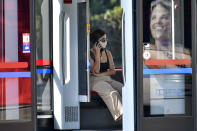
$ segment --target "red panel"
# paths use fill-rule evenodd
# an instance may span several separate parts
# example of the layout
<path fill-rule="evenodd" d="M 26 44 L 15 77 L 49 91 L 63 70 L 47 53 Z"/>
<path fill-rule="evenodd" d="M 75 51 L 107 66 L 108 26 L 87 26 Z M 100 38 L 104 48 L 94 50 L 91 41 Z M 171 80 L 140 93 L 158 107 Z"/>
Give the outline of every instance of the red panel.
<path fill-rule="evenodd" d="M 148 65 L 189 65 L 190 64 L 190 60 L 188 59 L 176 59 L 172 60 L 164 59 L 158 59 L 156 60 L 145 60 L 145 64 Z"/>
<path fill-rule="evenodd" d="M 26 32 L 30 32 L 30 13 L 29 0 L 18 0 L 18 52 L 19 62 L 28 62 L 28 66 L 29 64 L 30 65 L 30 53 L 23 53 L 23 36 L 22 34 Z M 30 70 L 30 66 L 28 68 L 28 70 Z"/>
<path fill-rule="evenodd" d="M 115 69 L 122 69 L 122 67 L 120 66 L 116 66 Z"/>
<path fill-rule="evenodd" d="M 13 68 L 11 69 L 16 68 L 27 68 L 28 66 L 28 62 L 11 62 L 7 63 L 0 63 L 0 69 L 3 68 L 4 69 L 9 68 Z"/>
<path fill-rule="evenodd" d="M 64 0 L 64 4 L 72 4 L 72 0 Z"/>
<path fill-rule="evenodd" d="M 5 105 L 5 99 L 6 101 L 5 92 L 5 79 L 0 79 L 0 97 L 1 95 L 0 100 L 0 106 Z"/>
<path fill-rule="evenodd" d="M 42 65 L 51 65 L 51 60 L 36 60 L 36 64 L 37 66 Z"/>
<path fill-rule="evenodd" d="M 18 37 L 19 37 L 18 41 L 19 47 L 18 45 L 19 53 L 19 61 L 28 62 L 28 65 L 30 65 L 30 53 L 23 53 L 23 36 L 22 34 L 26 32 L 30 33 L 30 13 L 29 0 L 18 0 Z M 19 78 L 19 104 L 31 104 L 31 78 Z M 30 71 L 30 66 L 27 67 L 29 68 L 26 68 L 27 71 Z"/>
<path fill-rule="evenodd" d="M 17 90 L 19 91 L 19 98 L 17 98 L 18 99 L 18 102 L 16 103 L 16 100 L 15 101 L 16 98 L 10 99 L 7 99 L 6 101 L 6 89 L 9 90 L 7 89 L 10 88 L 5 86 L 5 81 L 7 80 L 3 79 L 0 79 L 0 95 L 1 93 L 0 102 L 0 106 L 3 106 L 11 104 L 24 104 L 31 104 L 31 78 L 18 78 L 19 80 L 19 85 Z"/>
<path fill-rule="evenodd" d="M 19 87 L 19 104 L 31 104 L 31 78 L 19 78 L 19 84 L 20 82 Z"/>

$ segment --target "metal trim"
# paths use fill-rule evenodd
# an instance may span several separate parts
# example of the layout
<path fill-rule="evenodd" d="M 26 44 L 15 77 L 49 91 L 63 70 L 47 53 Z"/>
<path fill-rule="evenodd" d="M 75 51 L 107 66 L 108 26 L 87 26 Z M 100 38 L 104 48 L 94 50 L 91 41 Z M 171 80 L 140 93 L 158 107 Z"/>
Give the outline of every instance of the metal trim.
<path fill-rule="evenodd" d="M 125 56 L 126 58 L 125 53 L 125 13 L 123 9 L 122 18 L 122 67 L 121 71 L 122 69 L 123 78 L 123 82 L 124 86 L 126 82 L 126 65 L 125 61 L 126 63 Z M 120 69 L 116 69 L 114 70 L 118 70 Z"/>
<path fill-rule="evenodd" d="M 192 91 L 193 89 L 192 95 L 194 99 L 191 100 L 193 100 L 192 104 L 193 104 L 192 108 L 193 107 L 194 125 L 194 130 L 196 131 L 197 129 L 197 90 L 196 88 L 197 84 L 196 77 L 197 79 L 196 73 L 197 69 L 196 71 L 197 60 L 197 56 L 196 49 L 197 51 L 196 41 L 197 43 L 196 38 L 197 29 L 196 31 L 197 26 L 196 23 L 197 25 L 196 8 L 197 8 L 196 5 L 196 0 L 192 0 L 191 3 L 191 12 L 192 10 L 191 18 L 192 26 L 191 24 L 192 36 L 192 67 L 193 71 L 192 72 Z"/>
<path fill-rule="evenodd" d="M 42 119 L 53 118 L 53 115 L 37 115 L 38 120 L 39 119 Z"/>
<path fill-rule="evenodd" d="M 86 0 L 77 0 L 77 3 L 81 3 L 86 2 Z"/>
<path fill-rule="evenodd" d="M 90 32 L 87 32 L 87 95 L 88 97 L 87 102 L 90 102 L 91 100 L 91 96 L 90 81 L 90 70 L 88 66 L 89 66 L 90 54 Z M 86 20 L 87 24 L 90 24 L 90 5 L 89 0 L 86 0 L 87 4 L 86 2 Z"/>
<path fill-rule="evenodd" d="M 136 19 L 135 24 L 137 24 L 136 29 L 136 46 L 135 45 L 136 51 L 136 61 L 135 67 L 136 65 L 136 74 L 135 72 L 136 79 L 135 77 L 136 84 L 135 82 L 137 95 L 136 97 L 137 105 L 136 104 L 137 118 L 136 122 L 137 124 L 137 131 L 141 131 L 142 130 L 141 123 L 141 118 L 143 115 L 143 99 L 138 98 L 142 96 L 140 95 L 143 94 L 143 76 L 138 74 L 142 74 L 143 72 L 143 67 L 141 63 L 143 63 L 143 61 L 141 57 L 142 51 L 142 41 L 143 35 L 142 30 L 143 32 L 143 27 L 139 25 L 141 25 L 143 24 L 141 20 L 142 20 L 143 16 L 143 13 L 142 0 L 138 0 L 140 1 L 136 1 L 136 16 L 135 14 Z M 137 46 L 138 45 L 139 43 L 139 46 Z"/>
<path fill-rule="evenodd" d="M 50 51 L 51 57 L 50 55 L 51 63 L 52 68 L 53 66 L 53 47 L 52 49 L 53 45 L 53 7 L 52 0 L 49 0 L 49 29 L 50 33 L 49 31 L 50 41 L 49 41 L 50 43 L 49 48 L 50 46 Z M 52 105 L 51 109 L 54 110 L 54 104 L 53 89 L 53 71 L 51 77 L 51 83 L 50 81 L 51 87 L 51 92 L 50 90 L 51 94 L 50 93 L 51 96 L 51 107 Z"/>
<path fill-rule="evenodd" d="M 64 44 L 65 36 L 64 37 L 65 30 L 65 26 L 64 28 L 65 23 L 64 25 L 65 14 L 63 11 L 61 16 L 62 20 L 62 44 L 61 42 L 62 46 L 62 79 L 63 77 L 62 82 L 64 86 L 65 82 L 65 52 L 64 54 L 65 46 L 64 48 L 65 42 Z"/>
<path fill-rule="evenodd" d="M 30 32 L 31 38 L 30 36 L 31 40 L 30 38 L 31 46 L 31 64 L 30 66 L 32 78 L 31 76 L 31 93 L 32 115 L 32 123 L 33 129 L 31 130 L 37 131 L 37 116 L 36 118 L 37 112 L 37 96 L 36 91 L 37 93 L 36 84 L 36 67 L 35 69 L 36 65 L 36 27 L 35 10 L 35 0 L 30 0 Z"/>

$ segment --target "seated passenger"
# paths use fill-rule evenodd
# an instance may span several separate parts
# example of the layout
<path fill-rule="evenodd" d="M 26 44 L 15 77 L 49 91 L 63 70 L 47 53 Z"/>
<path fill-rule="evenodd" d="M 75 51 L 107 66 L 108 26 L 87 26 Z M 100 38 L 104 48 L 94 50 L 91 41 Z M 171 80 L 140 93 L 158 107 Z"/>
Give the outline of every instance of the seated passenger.
<path fill-rule="evenodd" d="M 90 53 L 91 67 L 90 72 L 91 70 L 90 82 L 91 80 L 90 86 L 91 84 L 91 90 L 97 92 L 98 94 L 103 100 L 107 106 L 111 113 L 115 121 L 120 120 L 122 117 L 122 97 L 121 99 L 122 93 L 122 89 L 123 85 L 119 82 L 112 79 L 111 76 L 115 74 L 115 68 L 112 55 L 110 51 L 106 49 L 107 43 L 107 36 L 105 32 L 100 29 L 96 29 L 98 30 L 93 31 L 90 36 L 91 46 Z"/>

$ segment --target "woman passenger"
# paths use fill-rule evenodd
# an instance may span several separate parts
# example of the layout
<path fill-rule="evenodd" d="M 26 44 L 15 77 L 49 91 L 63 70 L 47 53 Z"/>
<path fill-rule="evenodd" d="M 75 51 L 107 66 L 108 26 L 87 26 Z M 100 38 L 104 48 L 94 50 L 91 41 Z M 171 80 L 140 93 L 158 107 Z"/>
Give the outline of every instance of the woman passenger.
<path fill-rule="evenodd" d="M 106 33 L 102 30 L 101 29 L 97 29 L 90 34 L 91 47 L 90 51 L 91 69 L 90 68 L 91 74 L 91 78 L 90 76 L 91 82 L 91 90 L 92 90 L 98 93 L 98 94 L 103 100 L 107 106 L 113 117 L 115 121 L 120 120 L 122 117 L 122 97 L 121 99 L 122 93 L 122 89 L 123 85 L 119 82 L 112 79 L 110 76 L 115 74 L 115 68 L 112 55 L 110 51 L 106 49 L 107 43 L 107 37 Z"/>

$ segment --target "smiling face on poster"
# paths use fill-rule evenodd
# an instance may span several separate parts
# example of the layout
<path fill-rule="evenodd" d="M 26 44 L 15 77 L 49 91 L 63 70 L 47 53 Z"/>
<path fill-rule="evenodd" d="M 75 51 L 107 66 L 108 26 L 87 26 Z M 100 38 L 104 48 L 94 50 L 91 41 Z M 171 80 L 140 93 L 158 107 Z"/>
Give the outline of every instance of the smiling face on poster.
<path fill-rule="evenodd" d="M 191 56 L 190 49 L 186 48 L 190 43 L 183 43 L 186 41 L 182 40 L 180 43 L 179 41 L 184 38 L 185 35 L 183 29 L 185 25 L 179 25 L 183 22 L 179 14 L 181 11 L 180 7 L 176 6 L 175 8 L 176 3 L 174 3 L 170 0 L 153 0 L 150 4 L 149 24 L 144 23 L 144 26 L 149 26 L 150 32 L 149 37 L 150 35 L 150 42 L 144 41 L 143 54 L 143 77 L 144 75 L 143 82 L 144 108 L 149 110 L 149 112 L 144 112 L 145 116 L 172 115 L 179 114 L 183 115 L 187 112 L 186 107 L 185 95 L 188 93 L 191 95 L 191 83 L 187 83 L 186 76 L 188 80 L 192 75 L 187 75 L 192 72 L 191 69 Z M 186 87 L 188 90 L 188 92 L 185 91 Z M 173 106 L 176 105 L 176 107 Z"/>

